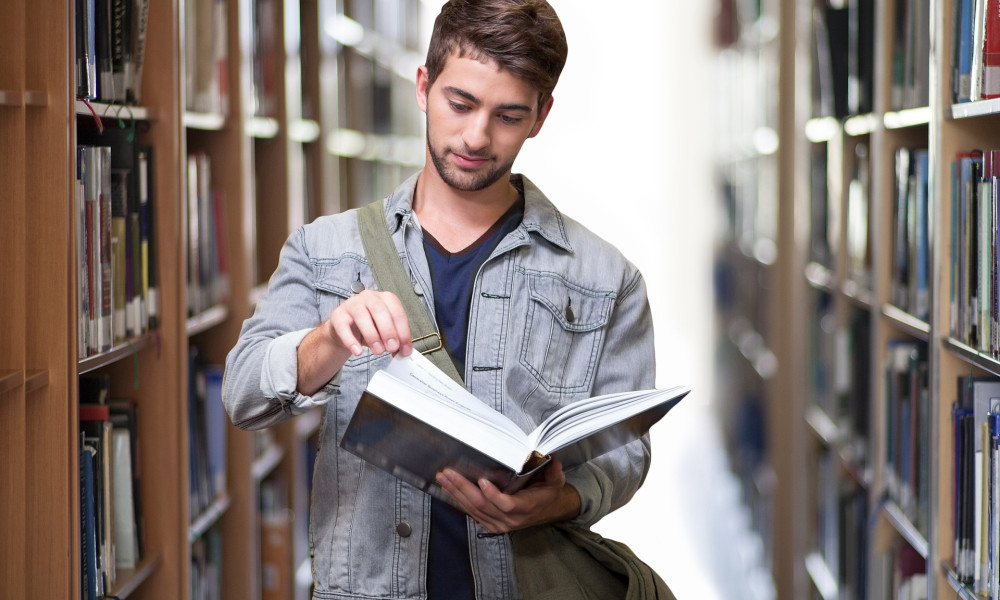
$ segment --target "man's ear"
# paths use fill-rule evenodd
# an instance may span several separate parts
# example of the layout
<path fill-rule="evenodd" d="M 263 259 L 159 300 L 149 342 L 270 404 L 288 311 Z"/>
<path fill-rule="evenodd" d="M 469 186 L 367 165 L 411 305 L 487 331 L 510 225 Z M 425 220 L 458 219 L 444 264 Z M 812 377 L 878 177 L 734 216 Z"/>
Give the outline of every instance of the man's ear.
<path fill-rule="evenodd" d="M 528 136 L 530 138 L 535 137 L 540 131 L 550 111 L 553 104 L 554 99 L 551 95 L 540 109 L 538 118 Z"/>
<path fill-rule="evenodd" d="M 425 113 L 427 112 L 427 95 L 429 88 L 429 79 L 427 67 L 422 65 L 417 70 L 415 93 L 417 104 L 420 110 Z"/>

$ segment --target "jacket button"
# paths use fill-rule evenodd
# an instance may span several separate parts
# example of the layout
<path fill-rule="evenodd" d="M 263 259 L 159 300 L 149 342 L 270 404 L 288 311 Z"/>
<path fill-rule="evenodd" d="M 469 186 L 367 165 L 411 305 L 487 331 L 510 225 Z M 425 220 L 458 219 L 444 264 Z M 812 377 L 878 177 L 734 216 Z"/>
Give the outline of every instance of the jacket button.
<path fill-rule="evenodd" d="M 395 530 L 397 534 L 401 537 L 405 538 L 410 536 L 412 532 L 412 528 L 410 524 L 405 521 L 401 521 L 396 525 Z"/>

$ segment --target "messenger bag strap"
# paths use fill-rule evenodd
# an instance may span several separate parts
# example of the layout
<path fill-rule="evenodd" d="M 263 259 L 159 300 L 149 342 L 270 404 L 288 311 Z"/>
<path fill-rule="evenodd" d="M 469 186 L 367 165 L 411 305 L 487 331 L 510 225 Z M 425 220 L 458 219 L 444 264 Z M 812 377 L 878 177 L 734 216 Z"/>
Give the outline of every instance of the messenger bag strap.
<path fill-rule="evenodd" d="M 402 303 L 407 315 L 415 349 L 425 355 L 433 363 L 453 379 L 463 385 L 463 379 L 445 347 L 443 338 L 414 289 L 412 282 L 404 270 L 386 223 L 384 210 L 385 200 L 366 205 L 358 211 L 358 222 L 364 250 L 379 290 L 393 292 Z"/>

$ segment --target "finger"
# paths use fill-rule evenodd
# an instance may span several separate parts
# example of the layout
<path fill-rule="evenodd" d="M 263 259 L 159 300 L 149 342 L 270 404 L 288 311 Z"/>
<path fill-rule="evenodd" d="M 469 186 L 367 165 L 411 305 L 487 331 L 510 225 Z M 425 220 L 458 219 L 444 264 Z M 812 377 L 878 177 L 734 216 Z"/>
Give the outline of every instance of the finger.
<path fill-rule="evenodd" d="M 365 291 L 350 299 L 340 306 L 346 313 L 351 325 L 357 330 L 366 345 L 375 354 L 380 354 L 385 351 L 382 336 L 376 323 L 377 313 L 385 310 L 384 306 L 376 293 L 371 291 Z"/>
<path fill-rule="evenodd" d="M 439 473 L 437 479 L 442 487 L 448 494 L 467 514 L 492 532 L 499 533 L 503 531 L 502 521 L 503 515 L 496 512 L 495 508 L 491 511 L 490 503 L 486 501 L 479 487 L 471 482 L 463 476 L 450 469 L 446 469 L 441 473 Z"/>
<path fill-rule="evenodd" d="M 485 499 L 503 514 L 507 514 L 513 511 L 516 507 L 516 503 L 514 497 L 503 492 L 487 479 L 483 478 L 478 481 L 478 486 Z"/>
<path fill-rule="evenodd" d="M 397 346 L 396 350 L 390 350 L 400 352 L 405 356 L 409 355 L 412 350 L 412 335 L 409 326 L 408 316 L 402 303 L 396 295 L 385 291 L 383 300 L 391 318 L 397 341 Z"/>
<path fill-rule="evenodd" d="M 336 311 L 335 309 L 328 320 L 329 325 L 332 330 L 333 338 L 350 351 L 352 355 L 359 356 L 363 353 L 362 342 L 356 334 L 357 330 L 353 324 L 353 318 L 345 311 Z"/>

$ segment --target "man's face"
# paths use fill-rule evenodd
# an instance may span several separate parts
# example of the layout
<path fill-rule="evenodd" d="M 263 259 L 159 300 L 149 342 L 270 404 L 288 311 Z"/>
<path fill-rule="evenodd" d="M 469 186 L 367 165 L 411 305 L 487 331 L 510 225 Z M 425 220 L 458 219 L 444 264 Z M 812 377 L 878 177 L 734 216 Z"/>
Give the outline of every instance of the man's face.
<path fill-rule="evenodd" d="M 432 165 L 445 183 L 460 191 L 479 191 L 507 177 L 524 141 L 538 133 L 551 105 L 551 97 L 539 113 L 537 90 L 531 85 L 498 67 L 493 61 L 484 63 L 452 54 L 432 87 L 428 87 L 426 68 L 422 67 L 418 73 L 417 88 L 418 105 L 425 112 L 427 121 L 427 146 Z"/>

